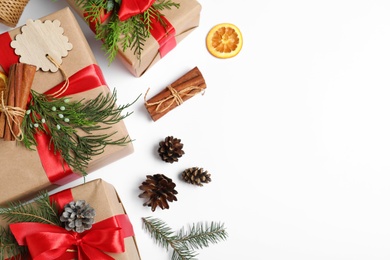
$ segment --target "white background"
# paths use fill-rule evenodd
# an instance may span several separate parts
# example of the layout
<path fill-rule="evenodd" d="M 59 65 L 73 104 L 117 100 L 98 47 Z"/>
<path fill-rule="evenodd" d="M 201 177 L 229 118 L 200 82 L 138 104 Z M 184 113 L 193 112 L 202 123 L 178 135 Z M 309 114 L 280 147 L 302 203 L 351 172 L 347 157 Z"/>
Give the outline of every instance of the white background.
<path fill-rule="evenodd" d="M 204 95 L 195 96 L 156 122 L 152 121 L 144 108 L 142 97 L 130 110 L 135 112 L 125 122 L 134 141 L 135 152 L 127 157 L 90 174 L 86 180 L 102 178 L 115 186 L 133 223 L 142 260 L 169 260 L 170 253 L 159 247 L 142 228 L 141 217 L 152 216 L 162 219 L 175 230 L 198 221 L 219 221 L 225 224 L 229 235 L 227 240 L 198 251 L 198 259 L 206 260 L 217 259 L 305 260 L 336 259 L 371 260 L 390 259 L 390 189 L 389 185 L 390 131 L 389 115 L 390 109 L 390 2 L 386 0 L 349 0 L 307 1 L 269 0 L 260 1 L 200 0 L 202 8 L 200 26 L 141 78 L 136 78 L 126 71 L 119 60 L 109 66 L 97 40 L 83 21 L 78 18 L 85 34 L 111 88 L 117 88 L 120 104 L 129 103 L 150 88 L 149 96 L 153 95 L 197 65 L 206 79 L 207 89 Z M 148 174 L 162 173 L 172 178 L 177 185 L 178 201 L 170 204 L 170 209 L 151 212 L 150 208 L 142 206 L 138 187 Z M 205 38 L 210 28 L 221 22 L 235 23 L 241 30 L 244 38 L 243 48 L 239 55 L 231 59 L 221 60 L 210 55 L 205 46 Z M 185 154 L 177 163 L 169 164 L 160 160 L 156 151 L 159 142 L 170 134 L 183 140 Z M 67 6 L 66 1 L 34 0 L 29 2 L 20 20 L 20 26 L 29 18 L 36 19 Z M 180 180 L 179 175 L 185 169 L 193 166 L 202 167 L 211 173 L 212 182 L 202 187 L 192 186 Z M 81 179 L 66 186 L 71 187 L 83 183 Z M 7 26 L 0 26 L 1 31 L 9 30 Z"/>

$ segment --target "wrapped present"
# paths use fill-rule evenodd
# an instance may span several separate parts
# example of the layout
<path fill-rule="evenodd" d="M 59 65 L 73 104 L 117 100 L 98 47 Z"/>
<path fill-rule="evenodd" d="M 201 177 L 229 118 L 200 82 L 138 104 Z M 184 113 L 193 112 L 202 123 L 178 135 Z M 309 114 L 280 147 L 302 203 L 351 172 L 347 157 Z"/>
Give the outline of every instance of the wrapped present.
<path fill-rule="evenodd" d="M 60 95 L 68 97 L 73 101 L 94 100 L 100 95 L 112 95 L 111 91 L 105 82 L 104 77 L 80 28 L 70 8 L 68 7 L 35 21 L 53 22 L 56 28 L 60 25 L 60 31 L 71 45 L 66 45 L 69 51 L 60 55 L 49 48 L 44 49 L 47 39 L 42 43 L 43 53 L 56 58 L 58 70 L 45 65 L 37 66 L 42 68 L 37 70 L 32 85 L 32 90 L 38 93 L 53 93 L 67 85 L 66 91 L 62 91 Z M 0 140 L 0 161 L 1 169 L 0 194 L 0 205 L 4 205 L 6 202 L 27 199 L 43 190 L 50 190 L 83 176 L 78 171 L 64 163 L 59 152 L 54 152 L 51 146 L 50 138 L 40 135 L 35 150 L 28 149 L 21 143 L 13 141 L 6 141 Z M 0 65 L 5 72 L 9 72 L 11 66 L 24 57 L 14 54 L 19 49 L 15 48 L 14 40 L 21 41 L 24 37 L 19 37 L 23 31 L 22 35 L 28 31 L 25 27 L 20 27 L 0 35 Z M 121 145 L 108 145 L 98 154 L 91 157 L 85 170 L 86 175 L 135 151 L 131 142 Z M 129 137 L 124 121 L 121 120 L 98 132 L 108 134 L 114 141 Z M 28 43 L 39 42 L 35 38 L 24 41 Z M 32 53 L 37 54 L 38 50 Z M 54 41 L 57 45 L 58 41 Z"/>
<path fill-rule="evenodd" d="M 174 49 L 177 44 L 181 41 L 196 28 L 198 27 L 200 18 L 201 6 L 196 0 L 176 0 L 169 3 L 175 2 L 179 7 L 174 6 L 161 10 L 161 15 L 162 23 L 156 20 L 151 23 L 151 36 L 141 42 L 141 49 L 139 54 L 136 46 L 137 40 L 132 41 L 130 46 L 124 49 L 123 42 L 119 39 L 116 45 L 118 53 L 117 57 L 119 57 L 129 71 L 136 77 L 140 77 L 152 66 L 168 53 Z M 108 20 L 113 16 L 117 15 L 120 22 L 126 21 L 130 15 L 126 15 L 126 8 L 125 4 L 132 1 L 123 1 L 119 10 L 114 9 L 109 12 L 102 10 L 102 14 L 99 18 L 103 23 Z M 91 29 L 96 32 L 96 21 L 91 20 L 91 15 L 80 5 L 78 5 L 76 0 L 67 0 L 71 7 L 90 24 Z M 139 1 L 150 4 L 154 2 L 155 4 L 167 3 L 168 1 L 157 0 L 155 1 Z M 108 49 L 114 50 L 107 40 L 102 39 L 107 50 Z M 112 56 L 112 52 L 108 51 L 109 57 Z M 144 19 L 141 13 L 141 20 Z M 122 40 L 125 35 L 122 35 Z M 151 8 L 154 8 L 152 4 Z"/>
<path fill-rule="evenodd" d="M 31 208 L 35 208 L 33 215 L 40 215 L 40 212 L 57 210 L 57 214 L 44 217 L 39 222 L 35 219 L 25 219 L 11 220 L 7 217 L 8 213 L 2 214 L 1 225 L 5 231 L 3 239 L 10 239 L 9 248 L 15 248 L 11 251 L 8 251 L 8 255 L 25 255 L 35 259 L 108 259 L 139 260 L 140 257 L 133 228 L 129 218 L 113 185 L 106 182 L 101 179 L 97 179 L 72 188 L 64 190 L 48 197 L 46 193 L 34 201 L 30 206 L 26 206 L 20 211 L 29 212 Z M 15 212 L 14 208 L 10 207 L 8 212 Z M 82 223 L 76 229 L 75 222 Z M 72 212 L 77 212 L 76 216 Z M 0 254 L 6 252 L 2 250 Z"/>

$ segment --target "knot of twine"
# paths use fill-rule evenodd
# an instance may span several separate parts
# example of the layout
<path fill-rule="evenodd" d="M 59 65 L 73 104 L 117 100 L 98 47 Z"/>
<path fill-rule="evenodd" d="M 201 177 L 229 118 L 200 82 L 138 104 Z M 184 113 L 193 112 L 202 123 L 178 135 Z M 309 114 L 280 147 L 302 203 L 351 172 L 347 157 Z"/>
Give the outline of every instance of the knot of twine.
<path fill-rule="evenodd" d="M 23 109 L 18 107 L 8 106 L 5 105 L 4 96 L 4 92 L 1 92 L 0 108 L 0 112 L 4 113 L 6 120 L 7 123 L 11 132 L 12 136 L 14 136 L 17 141 L 22 141 L 24 137 L 23 132 L 21 128 L 20 120 L 18 120 L 19 117 L 23 118 L 25 114 L 26 110 Z M 13 125 L 14 123 L 17 127 L 18 133 L 13 132 Z"/>
<path fill-rule="evenodd" d="M 178 91 L 175 89 L 170 85 L 166 87 L 171 93 L 171 95 L 161 100 L 154 102 L 150 103 L 146 101 L 146 97 L 150 88 L 148 88 L 147 92 L 146 92 L 144 97 L 145 103 L 147 106 L 152 106 L 156 105 L 156 107 L 155 111 L 158 113 L 162 113 L 169 109 L 175 102 L 178 106 L 185 102 L 181 98 L 187 96 L 191 97 L 194 96 L 198 93 L 203 90 L 203 88 L 196 86 L 190 86 Z M 170 99 L 170 102 L 165 108 L 160 110 L 160 108 L 165 102 L 169 101 Z M 190 92 L 194 90 L 198 90 L 197 91 L 190 93 Z M 204 94 L 203 92 L 202 95 Z"/>
<path fill-rule="evenodd" d="M 67 75 L 63 69 L 62 69 L 60 64 L 53 59 L 48 53 L 46 56 L 60 71 L 62 75 L 65 79 L 63 86 L 58 90 L 52 94 L 49 95 L 52 97 L 58 97 L 60 96 L 68 89 L 69 85 L 69 79 Z"/>

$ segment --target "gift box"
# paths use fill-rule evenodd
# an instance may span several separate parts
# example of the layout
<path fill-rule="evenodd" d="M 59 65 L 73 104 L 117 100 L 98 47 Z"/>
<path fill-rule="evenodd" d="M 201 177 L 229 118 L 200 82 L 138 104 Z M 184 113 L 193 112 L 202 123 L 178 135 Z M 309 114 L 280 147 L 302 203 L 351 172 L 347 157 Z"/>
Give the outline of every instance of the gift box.
<path fill-rule="evenodd" d="M 154 31 L 162 31 L 148 38 L 144 43 L 144 44 L 140 59 L 137 58 L 137 56 L 131 48 L 127 48 L 124 52 L 121 44 L 118 44 L 119 51 L 117 57 L 122 61 L 125 66 L 134 76 L 138 77 L 142 76 L 145 72 L 169 52 L 174 50 L 174 47 L 194 30 L 199 26 L 200 14 L 202 7 L 196 0 L 176 0 L 173 2 L 180 4 L 180 8 L 165 9 L 161 11 L 169 25 L 169 29 L 160 28 L 161 24 L 155 24 Z M 80 6 L 76 4 L 77 0 L 66 0 L 69 4 L 82 18 L 87 16 L 85 12 Z"/>
<path fill-rule="evenodd" d="M 71 170 L 64 171 L 63 164 L 53 164 L 52 155 L 45 143 L 36 145 L 42 149 L 29 150 L 20 143 L 0 140 L 0 160 L 1 170 L 0 193 L 0 206 L 7 202 L 27 199 L 35 195 L 42 190 L 51 190 L 59 186 L 81 177 L 80 173 Z M 101 93 L 111 95 L 111 91 L 104 81 L 104 77 L 80 28 L 75 17 L 68 6 L 61 10 L 39 19 L 43 21 L 59 21 L 63 34 L 69 41 L 74 46 L 62 60 L 60 67 L 62 72 L 66 73 L 69 84 L 67 93 L 71 100 L 93 100 Z M 104 166 L 128 155 L 134 151 L 131 141 L 124 146 L 111 145 L 105 147 L 104 152 L 91 158 L 85 170 L 88 174 Z M 10 42 L 20 35 L 23 28 L 19 27 L 0 35 L 0 65 L 6 72 L 12 64 L 19 61 L 19 56 L 15 55 L 14 49 L 10 47 Z M 64 76 L 60 71 L 54 72 L 39 70 L 35 73 L 32 89 L 40 93 L 48 92 L 64 84 Z M 99 131 L 99 134 L 106 132 L 110 134 L 115 133 L 111 138 L 116 140 L 128 136 L 128 132 L 122 120 L 103 131 Z"/>
<path fill-rule="evenodd" d="M 9 228 L 15 238 L 17 243 L 21 246 L 27 247 L 31 257 L 45 256 L 44 259 L 78 259 L 106 259 L 139 260 L 140 256 L 135 237 L 133 228 L 129 218 L 113 185 L 106 182 L 101 179 L 97 179 L 69 189 L 67 189 L 50 196 L 50 200 L 55 202 L 58 206 L 59 212 L 57 217 L 61 216 L 65 206 L 69 205 L 70 202 L 85 201 L 84 205 L 77 207 L 80 209 L 87 204 L 88 210 L 94 209 L 93 226 L 81 232 L 66 229 L 65 225 L 55 225 L 31 221 L 27 222 L 8 222 L 2 219 L 0 224 L 5 228 Z M 106 258 L 108 256 L 113 258 Z"/>

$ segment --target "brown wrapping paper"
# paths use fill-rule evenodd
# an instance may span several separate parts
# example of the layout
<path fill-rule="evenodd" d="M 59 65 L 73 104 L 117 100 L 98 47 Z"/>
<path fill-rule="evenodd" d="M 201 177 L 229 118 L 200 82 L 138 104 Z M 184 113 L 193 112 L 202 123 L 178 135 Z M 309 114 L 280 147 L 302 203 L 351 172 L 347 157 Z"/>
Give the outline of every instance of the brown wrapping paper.
<path fill-rule="evenodd" d="M 41 161 L 37 152 L 28 150 L 21 144 L 17 145 L 16 142 L 8 142 L 0 140 L 0 205 L 4 205 L 6 202 L 27 199 L 44 189 L 49 191 L 59 186 L 50 182 L 42 166 Z M 61 66 L 68 76 L 75 74 L 79 70 L 92 64 L 96 64 L 96 61 L 88 44 L 71 10 L 67 7 L 59 11 L 39 19 L 44 20 L 59 20 L 66 36 L 69 38 L 69 42 L 73 44 L 73 48 L 69 53 L 67 57 L 63 58 Z M 107 146 L 103 154 L 93 157 L 86 171 L 89 173 L 130 154 L 134 151 L 133 146 L 130 142 L 127 146 Z M 55 73 L 39 71 L 37 71 L 34 80 L 32 89 L 42 93 L 50 89 L 63 81 L 63 77 L 59 71 Z M 111 90 L 106 86 L 102 86 L 89 91 L 70 96 L 73 100 L 88 99 L 92 99 L 102 92 L 106 93 Z M 107 130 L 109 133 L 118 132 L 112 137 L 116 139 L 129 135 L 123 120 Z M 9 32 L 12 39 L 20 32 L 20 27 Z M 71 180 L 69 179 L 62 182 L 63 184 Z"/>
<path fill-rule="evenodd" d="M 173 8 L 170 10 L 163 10 L 162 12 L 175 29 L 176 33 L 175 38 L 177 44 L 183 40 L 186 36 L 199 26 L 201 6 L 196 0 L 177 0 L 173 1 L 180 4 L 180 8 Z M 123 53 L 121 45 L 119 47 L 120 51 L 117 57 L 123 62 L 125 66 L 134 76 L 139 77 L 143 75 L 146 71 L 161 59 L 159 52 L 158 53 L 159 46 L 158 42 L 151 36 L 146 41 L 142 51 L 141 60 L 139 61 L 132 51 L 134 50 L 128 49 Z M 76 0 L 67 0 L 70 6 L 82 17 L 84 12 L 82 9 L 75 4 Z"/>
<path fill-rule="evenodd" d="M 127 214 L 115 189 L 112 185 L 106 182 L 101 179 L 97 179 L 75 187 L 71 189 L 71 192 L 74 200 L 84 200 L 91 205 L 90 206 L 94 208 L 96 212 L 95 223 L 119 214 Z M 125 252 L 120 254 L 108 254 L 118 260 L 137 260 L 141 259 L 138 249 L 135 237 L 126 237 L 125 240 Z M 7 223 L 1 219 L 0 223 L 3 227 L 7 227 Z"/>

